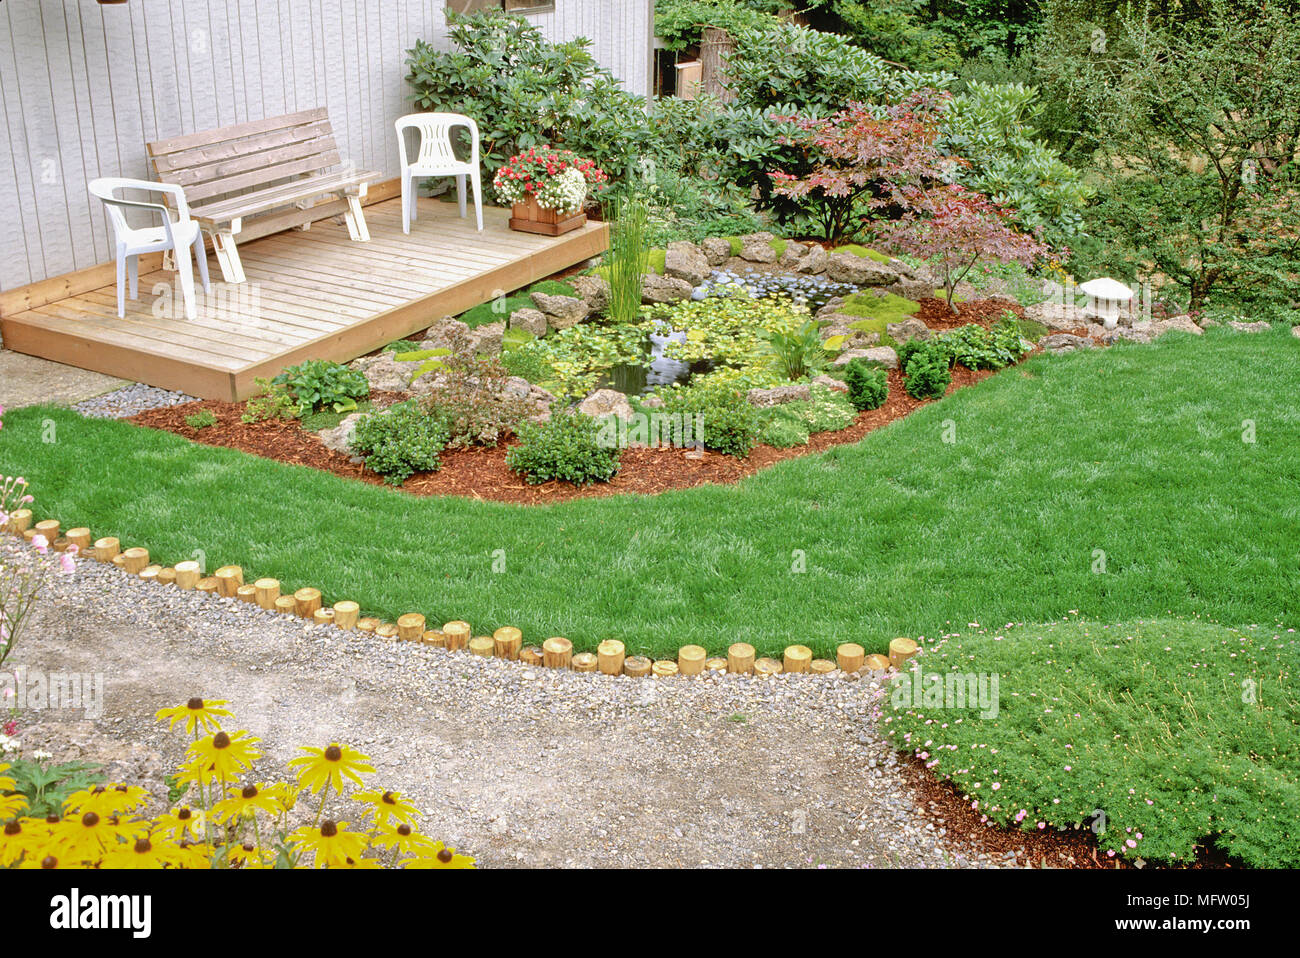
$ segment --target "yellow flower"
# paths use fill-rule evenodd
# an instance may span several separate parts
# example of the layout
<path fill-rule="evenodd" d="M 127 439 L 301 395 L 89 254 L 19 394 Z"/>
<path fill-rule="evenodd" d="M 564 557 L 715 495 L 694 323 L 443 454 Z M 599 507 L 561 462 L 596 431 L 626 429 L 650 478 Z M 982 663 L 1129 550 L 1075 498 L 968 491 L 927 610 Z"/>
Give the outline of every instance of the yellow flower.
<path fill-rule="evenodd" d="M 184 705 L 160 710 L 155 715 L 159 721 L 169 718 L 171 730 L 183 722 L 188 733 L 193 734 L 201 727 L 207 732 L 218 731 L 221 727 L 218 717 L 230 717 L 232 712 L 220 707 L 226 705 L 228 700 L 205 700 L 197 696 L 188 700 Z"/>
<path fill-rule="evenodd" d="M 18 867 L 24 869 L 38 869 L 49 870 L 75 868 L 79 868 L 79 863 L 69 856 L 65 857 L 51 853 L 43 856 L 25 859 Z"/>
<path fill-rule="evenodd" d="M 404 854 L 435 854 L 434 843 L 428 838 L 420 834 L 408 823 L 380 823 L 372 844 L 380 846 L 387 850 L 395 849 Z"/>
<path fill-rule="evenodd" d="M 17 816 L 20 811 L 27 807 L 27 799 L 21 794 L 7 795 L 9 796 L 0 795 L 0 820 L 4 820 Z"/>
<path fill-rule="evenodd" d="M 352 796 L 355 800 L 372 806 L 371 813 L 376 824 L 383 824 L 393 819 L 413 825 L 415 817 L 421 813 L 414 805 L 402 799 L 400 792 L 387 791 L 381 792 L 358 792 Z"/>
<path fill-rule="evenodd" d="M 296 805 L 302 790 L 298 786 L 287 783 L 279 782 L 263 787 L 262 791 L 264 795 L 273 799 L 278 807 L 278 812 L 288 813 L 292 811 Z"/>
<path fill-rule="evenodd" d="M 105 855 L 101 867 L 107 869 L 160 869 L 166 867 L 181 867 L 183 863 L 193 868 L 190 857 L 182 853 L 178 847 L 162 837 L 152 837 L 146 833 L 141 833 L 124 843 L 120 844 Z"/>
<path fill-rule="evenodd" d="M 135 786 L 115 785 L 117 786 L 97 786 L 72 793 L 64 802 L 64 812 L 95 812 L 102 817 L 109 817 L 134 809 L 147 799 L 148 793 L 143 787 Z"/>
<path fill-rule="evenodd" d="M 259 850 L 256 845 L 250 842 L 246 842 L 242 844 L 234 844 L 229 847 L 226 853 L 227 862 L 249 869 L 260 869 L 269 868 L 274 862 L 275 856 L 274 852 Z"/>
<path fill-rule="evenodd" d="M 111 818 L 104 817 L 93 811 L 88 811 L 78 815 L 65 818 L 55 834 L 55 840 L 61 843 L 68 860 L 98 862 L 106 849 L 114 847 L 120 833 L 129 827 Z"/>
<path fill-rule="evenodd" d="M 292 760 L 288 763 L 290 767 L 301 766 L 297 772 L 299 783 L 317 794 L 329 785 L 337 792 L 342 792 L 344 775 L 357 784 L 363 784 L 359 773 L 374 773 L 374 768 L 367 764 L 368 757 L 338 743 L 331 743 L 327 748 L 301 747 L 308 754 Z"/>
<path fill-rule="evenodd" d="M 311 852 L 316 866 L 345 867 L 349 859 L 360 860 L 367 845 L 367 840 L 364 834 L 347 830 L 348 823 L 327 819 L 318 826 L 302 826 L 289 836 L 291 842 L 301 845 L 304 851 Z"/>
<path fill-rule="evenodd" d="M 206 817 L 202 810 L 194 810 L 187 807 L 179 807 L 156 818 L 156 829 L 177 841 L 203 837 Z"/>
<path fill-rule="evenodd" d="M 237 820 L 246 814 L 253 815 L 259 810 L 274 818 L 280 813 L 281 807 L 272 794 L 265 789 L 253 784 L 242 786 L 234 786 L 229 791 L 229 797 L 215 803 L 212 809 L 214 820 L 218 822 Z"/>
<path fill-rule="evenodd" d="M 374 858 L 363 858 L 358 859 L 348 858 L 343 863 L 332 867 L 348 870 L 377 870 L 382 867 L 381 862 Z"/>
<path fill-rule="evenodd" d="M 0 763 L 0 792 L 15 790 L 16 786 L 14 779 L 2 775 L 11 767 L 9 763 Z"/>
<path fill-rule="evenodd" d="M 4 824 L 0 831 L 0 870 L 10 866 L 25 854 L 29 854 L 38 838 L 27 825 L 32 819 L 15 819 Z"/>
<path fill-rule="evenodd" d="M 191 760 L 177 777 L 178 784 L 197 780 L 202 786 L 215 777 L 224 781 L 237 779 L 240 775 L 251 768 L 253 762 L 262 754 L 252 746 L 260 740 L 249 736 L 247 732 L 241 731 L 229 734 L 222 730 L 192 743 L 186 751 Z"/>
<path fill-rule="evenodd" d="M 472 857 L 455 854 L 454 850 L 446 847 L 442 842 L 434 842 L 429 847 L 427 856 L 406 860 L 401 863 L 403 868 L 412 869 L 476 869 L 475 861 Z"/>

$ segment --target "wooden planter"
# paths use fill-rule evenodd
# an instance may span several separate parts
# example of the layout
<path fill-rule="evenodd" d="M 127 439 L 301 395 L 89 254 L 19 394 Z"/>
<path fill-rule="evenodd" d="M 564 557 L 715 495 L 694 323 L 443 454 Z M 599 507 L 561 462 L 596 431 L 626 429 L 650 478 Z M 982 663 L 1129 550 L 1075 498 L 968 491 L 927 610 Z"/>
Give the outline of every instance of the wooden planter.
<path fill-rule="evenodd" d="M 534 199 L 530 198 L 524 202 L 513 204 L 512 216 L 509 222 L 510 227 L 515 230 L 551 236 L 558 236 L 583 226 L 588 221 L 585 213 L 578 212 L 563 219 L 556 211 L 541 208 Z"/>

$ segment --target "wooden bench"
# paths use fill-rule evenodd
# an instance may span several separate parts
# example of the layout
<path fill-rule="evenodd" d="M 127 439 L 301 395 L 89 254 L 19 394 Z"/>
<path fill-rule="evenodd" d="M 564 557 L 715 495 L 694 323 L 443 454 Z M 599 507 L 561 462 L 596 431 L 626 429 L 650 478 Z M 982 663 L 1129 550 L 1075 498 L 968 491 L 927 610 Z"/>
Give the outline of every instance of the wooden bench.
<path fill-rule="evenodd" d="M 369 182 L 380 178 L 381 173 L 357 170 L 343 164 L 325 108 L 319 108 L 220 128 L 146 144 L 159 181 L 182 186 L 192 216 L 210 236 L 225 281 L 241 284 L 245 279 L 236 246 L 236 236 L 245 241 L 293 227 L 308 229 L 313 221 L 343 214 L 353 241 L 370 240 L 361 206 Z"/>

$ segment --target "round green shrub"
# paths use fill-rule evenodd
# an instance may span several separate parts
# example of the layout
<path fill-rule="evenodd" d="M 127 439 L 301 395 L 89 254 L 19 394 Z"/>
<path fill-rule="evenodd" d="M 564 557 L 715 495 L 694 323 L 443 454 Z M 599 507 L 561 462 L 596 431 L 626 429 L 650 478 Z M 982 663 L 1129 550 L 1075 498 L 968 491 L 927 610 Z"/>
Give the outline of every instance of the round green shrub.
<path fill-rule="evenodd" d="M 698 434 L 706 448 L 738 457 L 748 456 L 757 441 L 760 428 L 759 412 L 748 402 L 745 394 L 735 387 L 724 383 L 712 383 L 706 379 L 697 384 L 672 389 L 664 394 L 664 412 L 691 417 L 702 416 L 702 428 Z"/>
<path fill-rule="evenodd" d="M 912 350 L 906 366 L 906 388 L 908 393 L 918 399 L 940 398 L 945 394 L 951 382 L 951 370 L 946 350 L 938 340 L 931 340 Z"/>
<path fill-rule="evenodd" d="M 848 397 L 855 409 L 861 411 L 879 408 L 887 399 L 889 390 L 886 370 L 877 366 L 862 357 L 849 362 L 845 368 L 844 379 L 849 388 Z"/>
<path fill-rule="evenodd" d="M 538 484 L 553 480 L 562 480 L 578 485 L 609 481 L 618 470 L 621 451 L 616 444 L 603 441 L 601 421 L 581 413 L 557 412 L 546 423 L 523 423 L 518 430 L 519 443 L 507 452 L 506 461 L 509 468 L 522 475 L 529 483 Z"/>
<path fill-rule="evenodd" d="M 449 439 L 449 429 L 442 419 L 425 411 L 413 400 L 390 407 L 387 411 L 370 415 L 358 421 L 351 449 L 364 458 L 366 466 L 383 477 L 391 485 L 402 485 L 413 473 L 421 471 L 437 471 L 441 466 L 440 455 Z"/>

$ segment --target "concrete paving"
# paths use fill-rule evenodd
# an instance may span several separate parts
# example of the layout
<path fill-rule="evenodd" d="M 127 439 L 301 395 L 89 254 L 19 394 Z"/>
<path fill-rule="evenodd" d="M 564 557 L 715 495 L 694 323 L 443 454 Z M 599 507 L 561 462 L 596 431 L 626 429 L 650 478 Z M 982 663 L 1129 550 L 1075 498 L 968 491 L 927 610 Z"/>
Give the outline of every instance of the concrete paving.
<path fill-rule="evenodd" d="M 11 409 L 41 403 L 54 403 L 71 405 L 126 385 L 126 381 L 94 372 L 6 350 L 0 350 L 0 406 Z"/>

